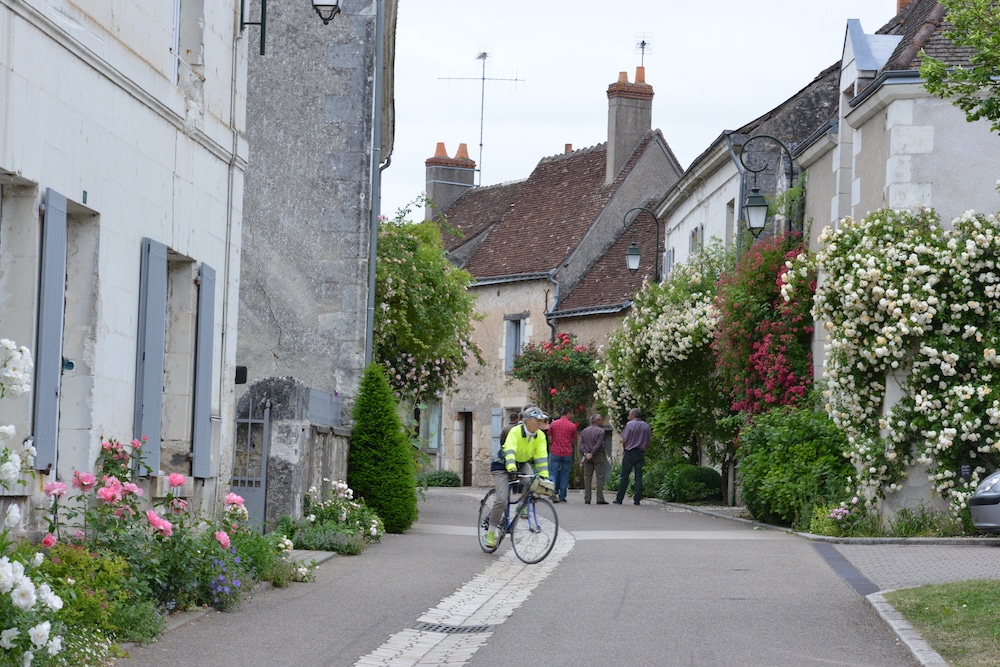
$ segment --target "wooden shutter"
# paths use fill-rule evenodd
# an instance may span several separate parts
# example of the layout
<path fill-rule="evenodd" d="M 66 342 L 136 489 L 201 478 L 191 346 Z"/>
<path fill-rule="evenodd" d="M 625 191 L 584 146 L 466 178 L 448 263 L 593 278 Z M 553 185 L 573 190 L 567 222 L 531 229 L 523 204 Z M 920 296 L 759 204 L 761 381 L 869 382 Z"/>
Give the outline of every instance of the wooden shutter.
<path fill-rule="evenodd" d="M 59 416 L 60 383 L 63 363 L 62 348 L 64 319 L 67 251 L 67 197 L 47 188 L 41 235 L 41 269 L 39 293 L 38 331 L 35 354 L 33 436 L 36 449 L 35 466 L 37 470 L 51 470 L 56 462 Z"/>
<path fill-rule="evenodd" d="M 196 329 L 192 422 L 192 473 L 193 477 L 208 478 L 212 476 L 212 441 L 211 418 L 212 379 L 214 343 L 215 289 L 216 285 L 215 269 L 203 263 L 200 269 L 198 285 L 198 299 Z"/>
<path fill-rule="evenodd" d="M 142 242 L 135 391 L 134 438 L 148 437 L 148 441 L 144 449 L 143 460 L 157 475 L 160 467 L 160 453 L 166 323 L 167 287 L 167 247 L 163 244 L 144 237 Z"/>

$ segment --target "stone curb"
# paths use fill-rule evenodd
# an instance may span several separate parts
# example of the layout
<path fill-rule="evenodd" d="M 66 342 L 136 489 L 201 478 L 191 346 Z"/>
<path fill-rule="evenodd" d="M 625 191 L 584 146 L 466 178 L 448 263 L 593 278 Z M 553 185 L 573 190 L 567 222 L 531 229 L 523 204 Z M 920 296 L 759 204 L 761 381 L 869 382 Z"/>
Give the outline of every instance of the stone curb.
<path fill-rule="evenodd" d="M 948 667 L 948 663 L 938 654 L 885 598 L 883 594 L 892 590 L 884 590 L 864 596 L 866 603 L 880 618 L 885 625 L 897 638 L 921 667 Z M 812 541 L 832 543 L 875 545 L 882 544 L 936 544 L 947 545 L 998 544 L 995 538 L 846 538 L 821 536 L 732 516 L 725 513 L 677 503 L 666 504 L 719 518 L 750 524 L 757 528 L 777 530 Z"/>

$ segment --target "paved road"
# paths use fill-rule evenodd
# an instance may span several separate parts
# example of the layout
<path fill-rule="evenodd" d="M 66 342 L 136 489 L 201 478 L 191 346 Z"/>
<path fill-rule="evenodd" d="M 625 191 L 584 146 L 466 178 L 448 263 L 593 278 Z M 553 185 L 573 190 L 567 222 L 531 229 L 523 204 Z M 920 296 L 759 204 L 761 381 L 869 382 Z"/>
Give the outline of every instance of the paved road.
<path fill-rule="evenodd" d="M 287 665 L 314 667 L 421 665 L 677 665 L 912 667 L 916 663 L 861 596 L 832 566 L 812 543 L 796 536 L 652 502 L 639 506 L 584 506 L 579 492 L 571 492 L 569 503 L 557 505 L 561 523 L 560 539 L 553 554 L 540 565 L 522 566 L 505 544 L 494 556 L 481 553 L 476 544 L 473 525 L 482 491 L 470 489 L 431 489 L 420 507 L 420 521 L 405 536 L 390 535 L 358 557 L 335 557 L 320 566 L 316 582 L 259 593 L 233 613 L 203 615 L 116 664 L 127 667 L 181 664 L 221 667 Z"/>

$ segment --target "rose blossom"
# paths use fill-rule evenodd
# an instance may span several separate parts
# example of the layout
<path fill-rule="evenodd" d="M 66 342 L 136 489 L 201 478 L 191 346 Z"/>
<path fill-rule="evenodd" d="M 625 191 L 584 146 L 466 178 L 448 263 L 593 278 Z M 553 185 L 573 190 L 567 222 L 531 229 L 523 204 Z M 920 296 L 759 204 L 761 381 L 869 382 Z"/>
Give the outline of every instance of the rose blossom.
<path fill-rule="evenodd" d="M 57 481 L 45 483 L 43 487 L 43 492 L 47 495 L 57 498 L 67 493 L 67 487 L 64 483 Z"/>
<path fill-rule="evenodd" d="M 79 471 L 75 471 L 73 475 L 72 486 L 86 492 L 91 490 L 96 485 L 97 479 L 93 474 Z"/>
<path fill-rule="evenodd" d="M 213 534 L 215 538 L 219 543 L 223 549 L 229 549 L 231 544 L 229 536 L 225 531 L 218 531 Z"/>
<path fill-rule="evenodd" d="M 47 533 L 43 538 L 41 542 L 41 545 L 46 548 L 50 548 L 56 544 L 57 540 L 55 536 L 51 533 Z"/>
<path fill-rule="evenodd" d="M 186 480 L 185 476 L 179 473 L 174 472 L 169 475 L 168 479 L 168 483 L 170 487 L 174 488 L 178 487 L 183 486 Z"/>

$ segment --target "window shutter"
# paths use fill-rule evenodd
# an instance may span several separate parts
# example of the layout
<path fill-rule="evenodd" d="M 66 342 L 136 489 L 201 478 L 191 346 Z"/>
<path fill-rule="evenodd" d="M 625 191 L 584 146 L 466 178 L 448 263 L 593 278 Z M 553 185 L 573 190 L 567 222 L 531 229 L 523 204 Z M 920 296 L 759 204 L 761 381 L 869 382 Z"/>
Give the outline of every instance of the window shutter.
<path fill-rule="evenodd" d="M 502 407 L 493 407 L 491 410 L 491 460 L 497 456 L 500 448 L 500 437 L 503 427 L 504 411 Z"/>
<path fill-rule="evenodd" d="M 62 367 L 62 340 L 63 336 L 67 253 L 67 197 L 47 188 L 42 226 L 41 251 L 41 271 L 39 291 L 38 333 L 35 354 L 33 436 L 36 449 L 35 466 L 37 470 L 51 470 L 56 462 L 59 415 L 59 402 Z"/>
<path fill-rule="evenodd" d="M 211 478 L 212 462 L 211 411 L 215 300 L 215 269 L 203 263 L 200 269 L 198 291 L 193 398 L 192 451 L 193 458 L 192 473 L 194 477 Z"/>
<path fill-rule="evenodd" d="M 134 438 L 149 437 L 143 449 L 143 460 L 157 475 L 160 468 L 160 452 L 166 318 L 167 284 L 167 247 L 163 244 L 144 237 L 141 257 L 138 332 L 135 391 Z"/>

